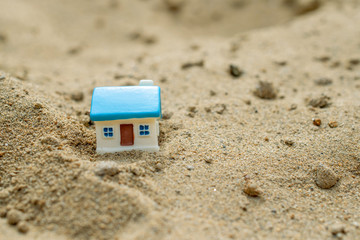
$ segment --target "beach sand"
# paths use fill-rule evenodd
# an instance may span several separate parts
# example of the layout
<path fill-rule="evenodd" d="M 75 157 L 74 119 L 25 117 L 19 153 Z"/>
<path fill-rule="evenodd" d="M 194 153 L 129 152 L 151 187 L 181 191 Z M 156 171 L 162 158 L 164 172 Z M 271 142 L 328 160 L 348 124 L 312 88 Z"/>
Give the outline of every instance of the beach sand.
<path fill-rule="evenodd" d="M 220 1 L 170 0 L 53 1 L 31 0 L 1 0 L 0 5 L 0 172 L 0 239 L 278 239 L 359 239 L 360 232 L 360 1 L 272 0 L 224 0 Z M 137 85 L 140 79 L 152 79 L 161 87 L 163 118 L 160 122 L 159 153 L 137 151 L 100 155 L 96 154 L 95 128 L 89 117 L 93 87 Z"/>

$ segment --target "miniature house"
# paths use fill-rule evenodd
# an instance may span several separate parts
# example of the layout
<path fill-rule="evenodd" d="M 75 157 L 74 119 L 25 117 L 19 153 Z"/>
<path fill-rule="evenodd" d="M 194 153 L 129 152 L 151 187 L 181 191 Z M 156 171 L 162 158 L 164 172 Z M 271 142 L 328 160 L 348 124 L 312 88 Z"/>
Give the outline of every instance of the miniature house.
<path fill-rule="evenodd" d="M 161 117 L 161 105 L 160 88 L 157 86 L 153 86 L 153 80 L 141 80 L 139 86 L 98 87 L 94 89 L 92 99 L 90 114 L 90 119 L 95 122 L 96 131 L 97 153 L 116 152 L 134 150 L 159 151 L 158 143 L 159 129 L 158 121 Z"/>

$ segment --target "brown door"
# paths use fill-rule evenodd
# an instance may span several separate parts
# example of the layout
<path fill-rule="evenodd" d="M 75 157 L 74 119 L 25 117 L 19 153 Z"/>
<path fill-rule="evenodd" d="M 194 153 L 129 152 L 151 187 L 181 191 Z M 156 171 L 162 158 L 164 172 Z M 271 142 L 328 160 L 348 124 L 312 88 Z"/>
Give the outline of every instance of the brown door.
<path fill-rule="evenodd" d="M 121 124 L 120 127 L 121 140 L 120 145 L 123 146 L 129 146 L 134 145 L 134 137 L 133 128 L 133 124 Z"/>

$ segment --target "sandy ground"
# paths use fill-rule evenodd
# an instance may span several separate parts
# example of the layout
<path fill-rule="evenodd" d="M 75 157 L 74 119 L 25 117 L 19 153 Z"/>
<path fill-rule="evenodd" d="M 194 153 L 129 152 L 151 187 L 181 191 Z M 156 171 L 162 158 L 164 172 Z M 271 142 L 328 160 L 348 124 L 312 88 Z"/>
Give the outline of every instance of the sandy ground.
<path fill-rule="evenodd" d="M 360 1 L 264 0 L 251 1 L 241 0 L 208 1 L 174 0 L 50 1 L 32 0 L 1 0 L 0 5 L 0 211 L 0 239 L 268 239 L 360 239 Z M 99 86 L 136 85 L 140 79 L 152 79 L 161 87 L 164 119 L 160 123 L 160 153 L 133 152 L 99 155 L 95 153 L 95 131 L 89 116 L 92 88 Z M 273 88 L 259 86 L 260 81 L 272 84 Z"/>

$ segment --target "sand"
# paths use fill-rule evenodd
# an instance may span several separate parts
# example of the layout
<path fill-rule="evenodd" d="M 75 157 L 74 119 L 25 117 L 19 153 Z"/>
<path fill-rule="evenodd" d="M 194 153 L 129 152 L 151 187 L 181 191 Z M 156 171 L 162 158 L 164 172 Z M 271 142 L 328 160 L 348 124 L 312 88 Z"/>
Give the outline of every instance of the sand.
<path fill-rule="evenodd" d="M 247 1 L 144 0 L 80 1 L 2 0 L 0 4 L 0 189 L 0 239 L 299 239 L 358 239 L 360 234 L 360 1 L 265 0 Z M 93 87 L 136 85 L 140 79 L 153 79 L 162 89 L 163 118 L 160 123 L 160 153 L 134 152 L 98 155 L 95 151 L 95 128 L 88 117 Z"/>

